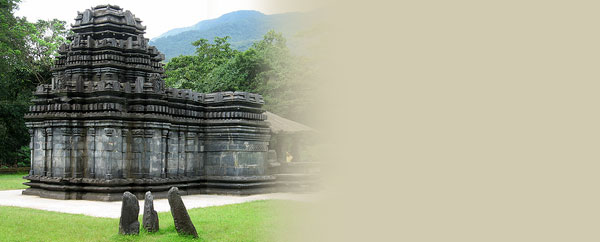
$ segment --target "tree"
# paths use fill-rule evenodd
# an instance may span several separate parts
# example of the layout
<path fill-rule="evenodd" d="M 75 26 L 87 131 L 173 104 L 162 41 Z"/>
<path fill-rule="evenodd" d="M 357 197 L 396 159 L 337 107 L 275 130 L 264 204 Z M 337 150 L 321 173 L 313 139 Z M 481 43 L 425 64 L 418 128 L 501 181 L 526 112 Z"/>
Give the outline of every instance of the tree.
<path fill-rule="evenodd" d="M 66 22 L 56 19 L 47 21 L 45 20 L 38 20 L 34 25 L 33 32 L 29 34 L 26 43 L 30 50 L 29 55 L 32 62 L 30 62 L 30 68 L 32 68 L 32 73 L 36 74 L 36 84 L 47 83 L 51 80 L 51 73 L 50 68 L 52 67 L 55 58 L 58 54 L 58 50 L 61 44 L 68 42 L 66 37 L 72 32 L 66 29 Z"/>
<path fill-rule="evenodd" d="M 292 55 L 286 44 L 286 40 L 281 34 L 274 31 L 269 31 L 262 40 L 254 44 L 252 48 L 256 49 L 259 54 L 260 58 L 264 63 L 262 68 L 255 78 L 256 87 L 253 91 L 262 94 L 265 100 L 265 109 L 283 116 L 289 118 L 299 121 L 303 119 L 306 114 L 306 106 L 313 100 L 311 96 L 313 87 L 307 82 L 308 76 L 311 72 L 310 67 L 305 59 Z"/>
<path fill-rule="evenodd" d="M 28 151 L 29 135 L 23 118 L 30 104 L 31 95 L 37 84 L 49 82 L 51 77 L 50 68 L 59 45 L 66 42 L 66 33 L 65 22 L 57 20 L 45 21 L 39 21 L 35 23 L 30 23 L 24 18 L 15 17 L 13 13 L 20 1 L 16 0 L 0 0 L 0 164 L 14 165 L 18 162 L 24 162 L 29 155 Z"/>
<path fill-rule="evenodd" d="M 309 110 L 308 106 L 312 100 L 311 96 L 313 87 L 307 80 L 312 72 L 311 67 L 306 59 L 292 55 L 286 44 L 286 40 L 281 34 L 272 30 L 264 35 L 263 40 L 254 43 L 252 47 L 243 52 L 232 50 L 228 42 L 229 37 L 215 38 L 214 44 L 209 43 L 205 38 L 193 43 L 197 47 L 195 56 L 182 56 L 171 59 L 166 67 L 167 85 L 178 88 L 187 88 L 200 92 L 235 91 L 246 91 L 262 94 L 265 100 L 265 109 L 295 120 L 302 120 Z"/>
<path fill-rule="evenodd" d="M 28 24 L 24 19 L 14 17 L 13 12 L 16 8 L 19 2 L 18 0 L 0 0 L 0 162 L 6 164 L 12 164 L 16 163 L 17 152 L 21 146 L 27 143 L 27 131 L 22 122 L 26 104 L 29 100 L 23 93 L 23 87 L 28 86 L 27 80 L 23 77 L 28 76 L 27 59 L 27 46 L 24 44 L 28 34 L 32 32 L 32 26 Z"/>
<path fill-rule="evenodd" d="M 213 85 L 207 82 L 209 81 L 212 70 L 222 65 L 239 53 L 239 51 L 232 49 L 228 42 L 229 36 L 221 38 L 215 36 L 214 43 L 210 43 L 205 39 L 201 39 L 192 43 L 196 48 L 196 56 L 181 56 L 173 58 L 165 65 L 165 70 L 167 74 L 166 85 L 177 88 L 190 89 L 201 92 L 211 92 L 215 91 L 209 88 Z"/>

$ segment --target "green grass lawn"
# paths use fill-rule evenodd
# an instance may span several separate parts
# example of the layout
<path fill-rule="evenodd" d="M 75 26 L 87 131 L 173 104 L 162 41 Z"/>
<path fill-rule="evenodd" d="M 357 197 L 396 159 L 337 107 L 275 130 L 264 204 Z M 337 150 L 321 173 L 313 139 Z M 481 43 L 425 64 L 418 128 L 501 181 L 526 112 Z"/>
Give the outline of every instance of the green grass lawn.
<path fill-rule="evenodd" d="M 286 219 L 282 219 L 283 215 L 288 211 L 305 208 L 307 204 L 299 202 L 275 200 L 267 200 L 214 207 L 190 209 L 188 210 L 199 236 L 197 240 L 188 237 L 178 236 L 170 212 L 159 213 L 160 230 L 155 233 L 147 233 L 141 228 L 139 236 L 124 236 L 118 234 L 119 219 L 103 218 L 46 211 L 24 208 L 0 206 L 0 241 L 276 241 L 275 236 L 285 228 L 284 224 Z M 143 201 L 140 205 L 143 210 Z M 140 225 L 142 218 L 140 214 Z"/>
<path fill-rule="evenodd" d="M 27 182 L 28 181 L 22 178 L 22 177 L 27 175 L 27 173 L 18 173 L 16 174 L 0 174 L 0 190 L 5 190 L 24 189 L 28 187 L 24 185 L 22 183 Z"/>

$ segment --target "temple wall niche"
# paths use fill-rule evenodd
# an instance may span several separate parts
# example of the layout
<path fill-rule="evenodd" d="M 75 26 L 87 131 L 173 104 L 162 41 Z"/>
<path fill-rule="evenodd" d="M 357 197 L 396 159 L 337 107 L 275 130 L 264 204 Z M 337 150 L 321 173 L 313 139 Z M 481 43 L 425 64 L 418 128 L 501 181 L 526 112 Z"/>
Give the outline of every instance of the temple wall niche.
<path fill-rule="evenodd" d="M 84 156 L 83 160 L 85 165 L 84 164 L 83 170 L 85 178 L 95 178 L 95 161 L 96 139 L 96 129 L 92 127 L 86 128 L 85 144 L 86 148 L 84 152 Z"/>
<path fill-rule="evenodd" d="M 53 139 L 52 140 L 52 145 L 51 169 L 50 171 L 54 177 L 65 177 L 65 163 L 70 162 L 70 152 L 67 141 L 70 137 L 65 133 L 66 129 L 64 128 L 55 128 L 52 135 Z"/>
<path fill-rule="evenodd" d="M 31 157 L 32 171 L 34 175 L 44 175 L 45 165 L 46 141 L 45 130 L 40 128 L 32 129 L 33 133 L 32 138 L 32 147 L 30 147 L 32 151 Z"/>
<path fill-rule="evenodd" d="M 180 151 L 179 146 L 179 132 L 175 131 L 169 131 L 168 134 L 168 141 L 167 170 L 167 176 L 170 177 L 174 177 L 178 175 L 179 171 L 179 165 L 178 167 L 179 159 L 179 155 Z"/>

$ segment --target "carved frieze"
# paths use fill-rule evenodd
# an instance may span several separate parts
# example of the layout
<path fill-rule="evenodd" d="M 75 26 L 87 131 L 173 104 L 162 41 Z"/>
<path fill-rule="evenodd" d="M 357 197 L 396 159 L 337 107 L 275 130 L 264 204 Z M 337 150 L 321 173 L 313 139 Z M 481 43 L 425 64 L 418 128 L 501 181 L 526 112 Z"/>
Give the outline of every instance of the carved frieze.
<path fill-rule="evenodd" d="M 64 193 L 79 199 L 91 194 L 92 199 L 110 200 L 121 194 L 123 189 L 141 189 L 160 191 L 166 187 L 182 185 L 199 190 L 201 180 L 213 176 L 221 176 L 225 185 L 235 189 L 252 186 L 247 182 L 241 185 L 234 182 L 248 176 L 256 176 L 256 171 L 244 173 L 249 167 L 267 163 L 262 161 L 269 140 L 268 127 L 262 108 L 264 102 L 260 95 L 242 92 L 226 92 L 205 94 L 192 91 L 166 87 L 164 82 L 163 55 L 154 46 L 148 46 L 148 39 L 144 37 L 145 28 L 132 13 L 112 5 L 99 5 L 78 14 L 72 27 L 72 35 L 68 36 L 71 43 L 60 46 L 52 71 L 52 83 L 38 86 L 34 94 L 33 103 L 25 117 L 33 143 L 38 141 L 44 152 L 33 152 L 32 163 L 31 188 L 27 190 L 32 195 L 36 190 L 38 195 Z M 265 178 L 254 178 L 261 187 Z"/>
<path fill-rule="evenodd" d="M 112 137 L 114 135 L 115 131 L 113 128 L 106 128 L 105 127 L 104 132 L 107 137 Z"/>

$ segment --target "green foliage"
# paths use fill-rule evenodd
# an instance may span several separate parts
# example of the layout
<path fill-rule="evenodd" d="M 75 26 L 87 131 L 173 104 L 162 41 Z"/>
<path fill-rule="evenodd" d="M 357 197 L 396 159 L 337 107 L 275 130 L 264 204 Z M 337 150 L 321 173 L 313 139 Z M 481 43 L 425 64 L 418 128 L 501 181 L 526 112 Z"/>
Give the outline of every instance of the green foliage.
<path fill-rule="evenodd" d="M 62 43 L 68 43 L 66 36 L 72 32 L 66 29 L 66 22 L 56 19 L 47 21 L 45 20 L 39 20 L 34 25 L 34 31 L 29 35 L 27 44 L 30 48 L 29 56 L 35 61 L 32 63 L 31 68 L 36 68 L 31 71 L 36 75 L 37 84 L 42 83 L 47 83 L 51 78 L 51 73 L 50 69 L 53 64 L 55 58 L 58 54 L 58 49 Z"/>
<path fill-rule="evenodd" d="M 256 87 L 252 91 L 262 94 L 265 100 L 265 109 L 291 119 L 300 121 L 310 114 L 308 108 L 312 101 L 312 97 L 315 88 L 310 80 L 313 66 L 308 60 L 302 57 L 292 55 L 286 44 L 286 39 L 279 33 L 273 31 L 269 31 L 262 40 L 253 45 L 263 62 L 263 66 L 253 81 Z"/>
<path fill-rule="evenodd" d="M 265 100 L 265 109 L 286 117 L 301 121 L 307 113 L 311 98 L 310 97 L 313 87 L 306 80 L 312 72 L 310 63 L 305 59 L 292 54 L 286 45 L 286 40 L 282 34 L 271 30 L 264 35 L 263 39 L 255 43 L 246 51 L 233 50 L 228 42 L 229 37 L 216 37 L 213 44 L 204 38 L 192 43 L 197 47 L 195 56 L 181 56 L 173 58 L 167 64 L 165 68 L 167 77 L 166 84 L 170 87 L 191 89 L 195 91 L 207 93 L 221 91 L 245 91 L 262 94 Z"/>
<path fill-rule="evenodd" d="M 220 38 L 216 36 L 214 44 L 210 43 L 205 39 L 201 39 L 192 43 L 197 48 L 195 56 L 182 56 L 174 58 L 165 66 L 165 71 L 169 74 L 165 81 L 167 85 L 177 88 L 190 89 L 202 92 L 211 92 L 210 83 L 208 83 L 212 70 L 228 61 L 230 59 L 238 54 L 238 51 L 231 49 L 230 45 L 227 41 L 229 37 Z"/>
<path fill-rule="evenodd" d="M 292 37 L 294 33 L 298 32 L 307 27 L 313 18 L 311 14 L 301 13 L 288 13 L 268 15 L 252 10 L 241 10 L 225 14 L 217 19 L 204 20 L 189 27 L 171 30 L 158 37 L 151 40 L 150 44 L 156 46 L 165 56 L 167 60 L 180 55 L 193 55 L 195 52 L 195 48 L 191 43 L 199 39 L 206 39 L 211 40 L 215 37 L 220 36 L 230 36 L 229 42 L 234 50 L 244 51 L 251 47 L 254 42 L 260 41 L 265 33 L 272 29 L 282 32 L 285 36 Z"/>
<path fill-rule="evenodd" d="M 29 162 L 29 154 L 24 154 L 23 146 L 28 146 L 29 140 L 29 135 L 25 126 L 23 118 L 30 104 L 31 94 L 36 85 L 49 82 L 51 78 L 50 68 L 59 45 L 66 42 L 66 36 L 67 32 L 64 21 L 55 20 L 30 23 L 24 18 L 15 17 L 13 13 L 18 6 L 19 0 L 0 0 L 0 58 L 0 96 L 0 163 L 13 166 L 19 162 Z"/>
<path fill-rule="evenodd" d="M 21 146 L 21 147 L 17 152 L 17 161 L 18 159 L 17 166 L 20 167 L 28 167 L 30 163 L 31 159 L 31 150 L 29 146 Z"/>
<path fill-rule="evenodd" d="M 304 211 L 309 209 L 307 204 L 299 202 L 287 201 L 267 200 L 213 207 L 188 209 L 188 213 L 198 232 L 199 238 L 195 239 L 177 234 L 171 212 L 162 212 L 158 213 L 160 224 L 159 232 L 149 233 L 140 228 L 140 235 L 125 236 L 118 234 L 119 218 L 100 218 L 81 215 L 60 213 L 26 208 L 0 206 L 0 235 L 2 235 L 2 241 L 278 241 L 275 236 L 279 233 L 289 233 L 287 217 L 282 216 L 296 210 Z M 142 225 L 142 216 L 138 216 Z"/>

